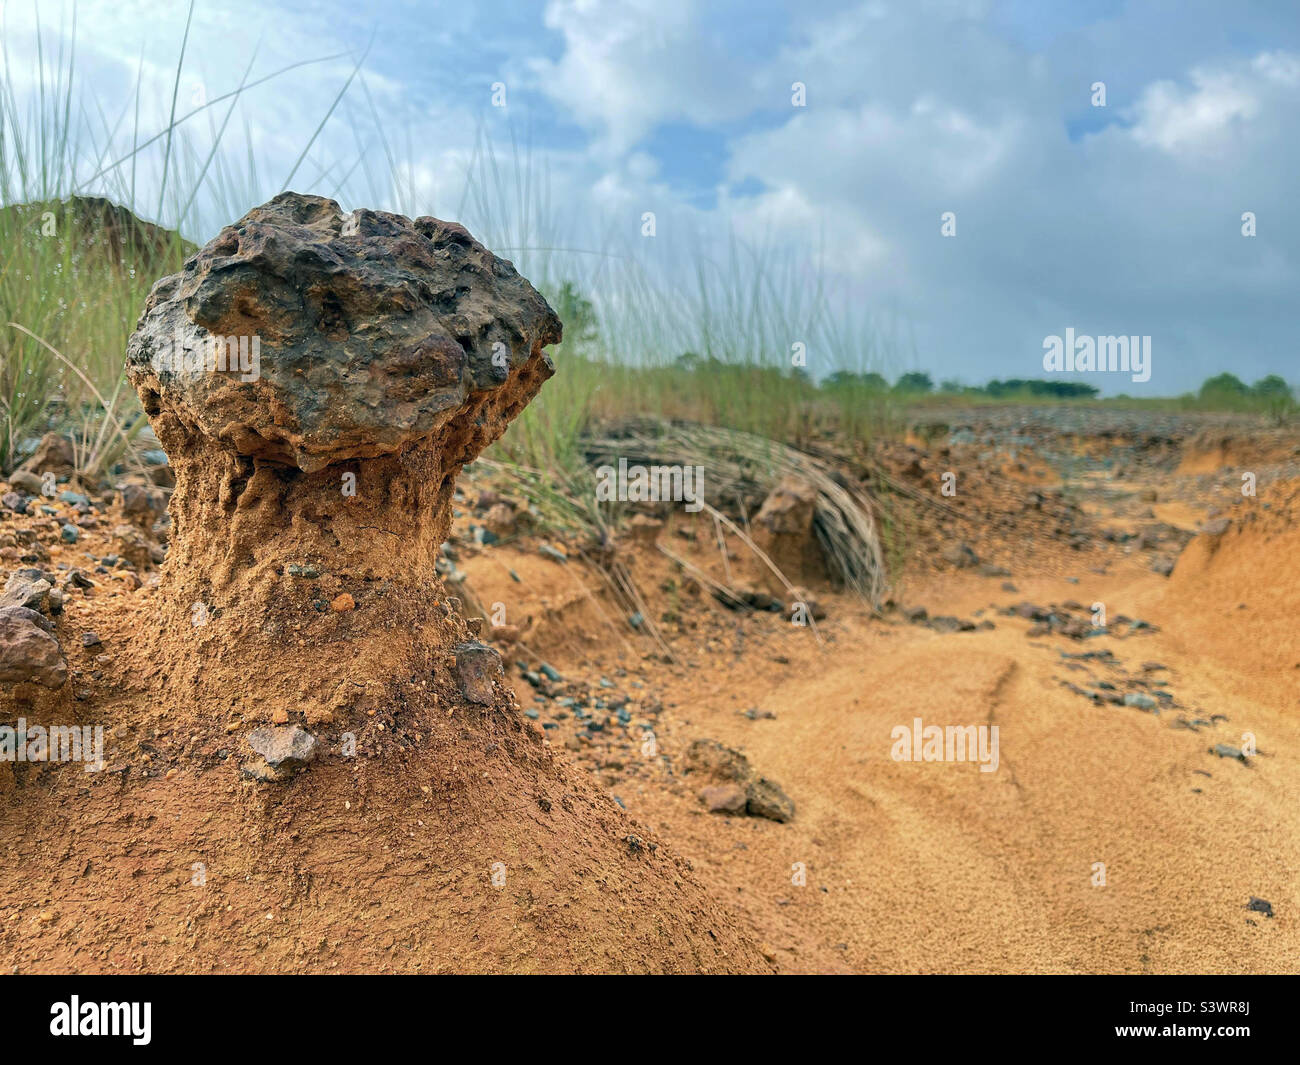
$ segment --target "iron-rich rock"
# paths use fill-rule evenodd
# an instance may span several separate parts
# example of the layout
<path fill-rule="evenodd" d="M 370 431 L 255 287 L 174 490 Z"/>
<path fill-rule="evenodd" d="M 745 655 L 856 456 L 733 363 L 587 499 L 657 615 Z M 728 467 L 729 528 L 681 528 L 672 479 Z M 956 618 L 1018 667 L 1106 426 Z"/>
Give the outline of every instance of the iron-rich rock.
<path fill-rule="evenodd" d="M 700 800 L 711 813 L 741 814 L 745 812 L 748 800 L 746 793 L 739 785 L 732 783 L 717 785 L 710 785 L 703 788 L 699 794 Z"/>
<path fill-rule="evenodd" d="M 958 568 L 970 568 L 979 565 L 980 560 L 976 552 L 967 544 L 963 542 L 947 546 L 942 553 L 943 560 Z"/>
<path fill-rule="evenodd" d="M 504 675 L 499 653 L 492 646 L 477 640 L 460 643 L 454 650 L 456 680 L 464 697 L 475 704 L 486 705 L 493 703 L 495 682 Z"/>
<path fill-rule="evenodd" d="M 333 200 L 285 192 L 227 228 L 186 262 L 185 270 L 156 283 L 128 345 L 127 372 L 175 475 L 168 560 L 160 608 L 173 620 L 217 586 L 251 619 L 295 607 L 312 589 L 284 589 L 285 560 L 328 560 L 328 570 L 358 583 L 391 581 L 390 607 L 401 597 L 414 619 L 436 596 L 435 564 L 448 532 L 456 474 L 499 436 L 555 370 L 543 347 L 562 339 L 559 319 L 528 282 L 455 223 L 361 209 L 345 214 Z"/>
<path fill-rule="evenodd" d="M 313 472 L 333 463 L 391 454 L 449 428 L 463 416 L 471 396 L 499 390 L 513 371 L 533 360 L 532 392 L 554 371 L 539 346 L 560 340 L 560 322 L 545 302 L 509 263 L 496 257 L 455 223 L 362 209 L 345 214 L 333 200 L 285 192 L 225 229 L 186 263 L 186 270 L 155 285 L 128 349 L 128 372 L 151 412 L 174 411 L 210 440 L 219 439 L 239 453 Z M 176 369 L 176 347 L 202 355 L 204 342 L 213 337 L 248 339 L 248 356 L 233 371 Z M 502 412 L 483 405 L 472 412 L 490 424 L 460 423 L 464 449 L 475 454 L 500 432 Z M 260 338 L 261 358 L 253 366 L 252 338 Z M 159 438 L 167 446 L 173 428 L 164 422 Z"/>
<path fill-rule="evenodd" d="M 795 812 L 794 803 L 775 782 L 761 776 L 753 769 L 745 755 L 716 741 L 701 739 L 694 742 L 687 752 L 686 763 L 687 771 L 700 773 L 720 784 L 734 784 L 742 790 L 746 799 L 745 812 L 752 816 L 762 817 L 784 823 L 793 819 Z"/>
<path fill-rule="evenodd" d="M 67 666 L 56 638 L 41 625 L 27 617 L 29 610 L 0 609 L 0 681 L 7 684 L 30 683 L 53 689 L 61 688 L 67 679 Z"/>

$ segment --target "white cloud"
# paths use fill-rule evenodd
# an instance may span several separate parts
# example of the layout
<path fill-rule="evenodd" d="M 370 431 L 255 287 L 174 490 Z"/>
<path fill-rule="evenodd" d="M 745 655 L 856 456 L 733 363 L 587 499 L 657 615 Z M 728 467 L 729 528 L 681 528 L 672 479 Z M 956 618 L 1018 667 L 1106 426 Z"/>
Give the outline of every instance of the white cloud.
<path fill-rule="evenodd" d="M 557 108 L 597 134 L 605 151 L 614 155 L 628 150 L 658 124 L 679 119 L 705 124 L 744 114 L 753 107 L 754 95 L 743 67 L 726 52 L 725 40 L 702 32 L 700 4 L 693 0 L 551 0 L 546 9 L 545 24 L 563 35 L 566 48 L 557 62 L 538 58 L 529 65 L 539 88 L 549 96 Z"/>

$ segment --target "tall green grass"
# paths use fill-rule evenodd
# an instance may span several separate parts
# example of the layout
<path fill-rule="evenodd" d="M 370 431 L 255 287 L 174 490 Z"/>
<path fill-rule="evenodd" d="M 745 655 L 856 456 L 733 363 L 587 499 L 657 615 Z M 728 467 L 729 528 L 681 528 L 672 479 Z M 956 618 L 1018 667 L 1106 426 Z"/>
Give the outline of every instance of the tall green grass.
<path fill-rule="evenodd" d="M 187 247 L 179 235 L 144 255 L 133 249 L 119 260 L 63 204 L 78 196 L 99 195 L 196 242 L 285 187 L 337 197 L 347 192 L 412 215 L 440 212 L 415 189 L 410 164 L 376 110 L 356 59 L 314 130 L 306 131 L 293 168 L 281 178 L 266 174 L 245 126 L 242 156 L 229 142 L 244 94 L 273 77 L 291 77 L 293 67 L 255 78 L 253 56 L 234 89 L 200 105 L 186 105 L 181 88 L 190 41 L 188 29 L 179 45 L 164 125 L 148 130 L 140 122 L 143 81 L 119 115 L 106 116 L 78 85 L 74 28 L 50 55 L 40 37 L 35 56 L 38 92 L 23 97 L 7 50 L 0 82 L 0 470 L 13 465 L 25 443 L 51 428 L 74 433 L 87 476 L 100 477 L 121 461 L 144 423 L 123 374 L 124 348 L 153 280 L 179 268 Z M 832 367 L 880 370 L 893 354 L 868 321 L 846 326 L 816 258 L 732 236 L 715 241 L 664 218 L 664 235 L 646 239 L 619 221 L 569 218 L 553 200 L 546 165 L 510 131 L 504 154 L 482 127 L 455 216 L 491 249 L 512 259 L 558 308 L 567 336 L 553 353 L 559 372 L 498 445 L 498 458 L 563 474 L 580 469 L 582 437 L 603 420 L 644 414 L 724 426 L 796 444 L 833 433 L 864 440 L 893 417 L 895 401 L 869 392 L 825 394 L 812 381 Z M 312 151 L 336 110 L 353 127 L 356 159 L 328 159 Z"/>

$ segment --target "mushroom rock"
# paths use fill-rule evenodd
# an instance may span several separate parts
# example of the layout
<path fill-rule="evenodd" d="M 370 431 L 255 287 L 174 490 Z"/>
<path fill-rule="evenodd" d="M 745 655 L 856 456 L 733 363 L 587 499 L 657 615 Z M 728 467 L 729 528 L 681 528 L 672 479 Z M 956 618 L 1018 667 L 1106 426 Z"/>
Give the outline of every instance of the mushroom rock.
<path fill-rule="evenodd" d="M 313 567 L 347 581 L 391 580 L 398 594 L 424 595 L 448 528 L 455 475 L 501 434 L 555 370 L 543 347 L 561 339 L 560 320 L 528 282 L 455 223 L 368 210 L 344 213 L 333 200 L 285 192 L 226 229 L 185 263 L 184 271 L 156 283 L 127 348 L 127 370 L 176 475 L 169 584 L 201 582 L 214 596 L 266 615 L 287 566 Z M 175 601 L 182 612 L 204 599 L 203 589 L 187 589 Z"/>
<path fill-rule="evenodd" d="M 191 971 L 201 958 L 215 959 L 223 971 L 770 971 L 759 949 L 677 856 L 603 794 L 584 771 L 554 757 L 540 730 L 525 719 L 493 649 L 475 642 L 434 568 L 448 530 L 456 473 L 501 434 L 555 370 L 543 349 L 561 338 L 560 321 L 528 282 L 454 223 L 363 210 L 346 213 L 328 199 L 284 193 L 222 232 L 152 290 L 129 346 L 127 370 L 175 473 L 169 551 L 158 585 L 120 607 L 138 620 L 110 666 L 121 671 L 113 706 L 123 735 L 153 736 L 140 781 L 129 791 L 93 786 L 78 815 L 115 825 L 128 805 L 161 853 L 193 853 L 221 877 L 223 912 L 262 913 L 271 897 L 285 903 L 270 947 L 260 921 L 205 925 L 149 957 L 155 971 Z M 184 924 L 193 897 L 169 880 L 146 893 L 153 921 Z M 23 870 L 33 891 L 62 873 L 33 866 Z M 246 751 L 263 754 L 267 771 L 239 772 Z M 141 885 L 125 881 L 100 890 L 137 895 Z M 282 746 L 303 756 L 275 767 Z"/>

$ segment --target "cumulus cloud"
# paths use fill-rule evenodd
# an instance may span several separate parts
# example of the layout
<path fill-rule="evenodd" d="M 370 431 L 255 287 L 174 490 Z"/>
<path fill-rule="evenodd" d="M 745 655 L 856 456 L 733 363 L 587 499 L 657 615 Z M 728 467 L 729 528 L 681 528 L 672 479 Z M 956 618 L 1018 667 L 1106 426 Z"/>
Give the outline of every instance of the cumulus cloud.
<path fill-rule="evenodd" d="M 823 265 L 832 288 L 846 294 L 850 312 L 886 309 L 907 319 L 923 366 L 939 377 L 1029 376 L 1041 362 L 1041 339 L 1073 324 L 1081 333 L 1153 335 L 1152 392 L 1181 390 L 1230 365 L 1246 376 L 1295 372 L 1300 231 L 1293 176 L 1300 161 L 1300 27 L 1267 4 L 1244 0 L 1231 10 L 1197 1 L 1083 8 L 975 0 L 830 0 L 811 6 L 767 0 L 553 0 L 544 9 L 447 3 L 416 13 L 398 0 L 379 0 L 377 9 L 326 5 L 312 21 L 273 0 L 197 6 L 183 94 L 229 90 L 256 45 L 259 73 L 311 55 L 360 51 L 375 34 L 363 74 L 304 161 L 296 186 L 382 206 L 460 217 L 534 269 L 581 269 L 530 256 L 537 247 L 580 249 L 594 297 L 615 300 L 610 262 L 680 274 L 684 255 L 702 253 L 721 263 L 730 237 Z M 145 129 L 164 122 L 185 11 L 125 1 L 79 8 L 78 77 L 112 119 L 131 104 L 139 72 Z M 254 187 L 223 198 L 215 181 L 204 192 L 205 227 L 275 191 L 352 67 L 341 60 L 301 70 L 251 95 L 234 122 L 239 150 L 247 128 L 259 170 Z M 30 6 L 4 7 L 10 58 L 30 58 L 35 34 Z M 488 88 L 499 79 L 509 84 L 509 107 L 491 108 Z M 1090 107 L 1090 85 L 1107 82 L 1109 108 Z M 659 237 L 639 239 L 643 212 L 656 212 Z M 10 81 L 21 95 L 32 87 L 21 61 Z M 1259 236 L 1243 238 L 1240 216 L 1255 213 Z M 791 106 L 790 85 L 806 84 L 806 107 Z M 955 213 L 957 236 L 941 236 L 943 213 Z M 48 46 L 59 30 L 42 11 Z M 238 150 L 224 163 L 239 177 Z"/>

